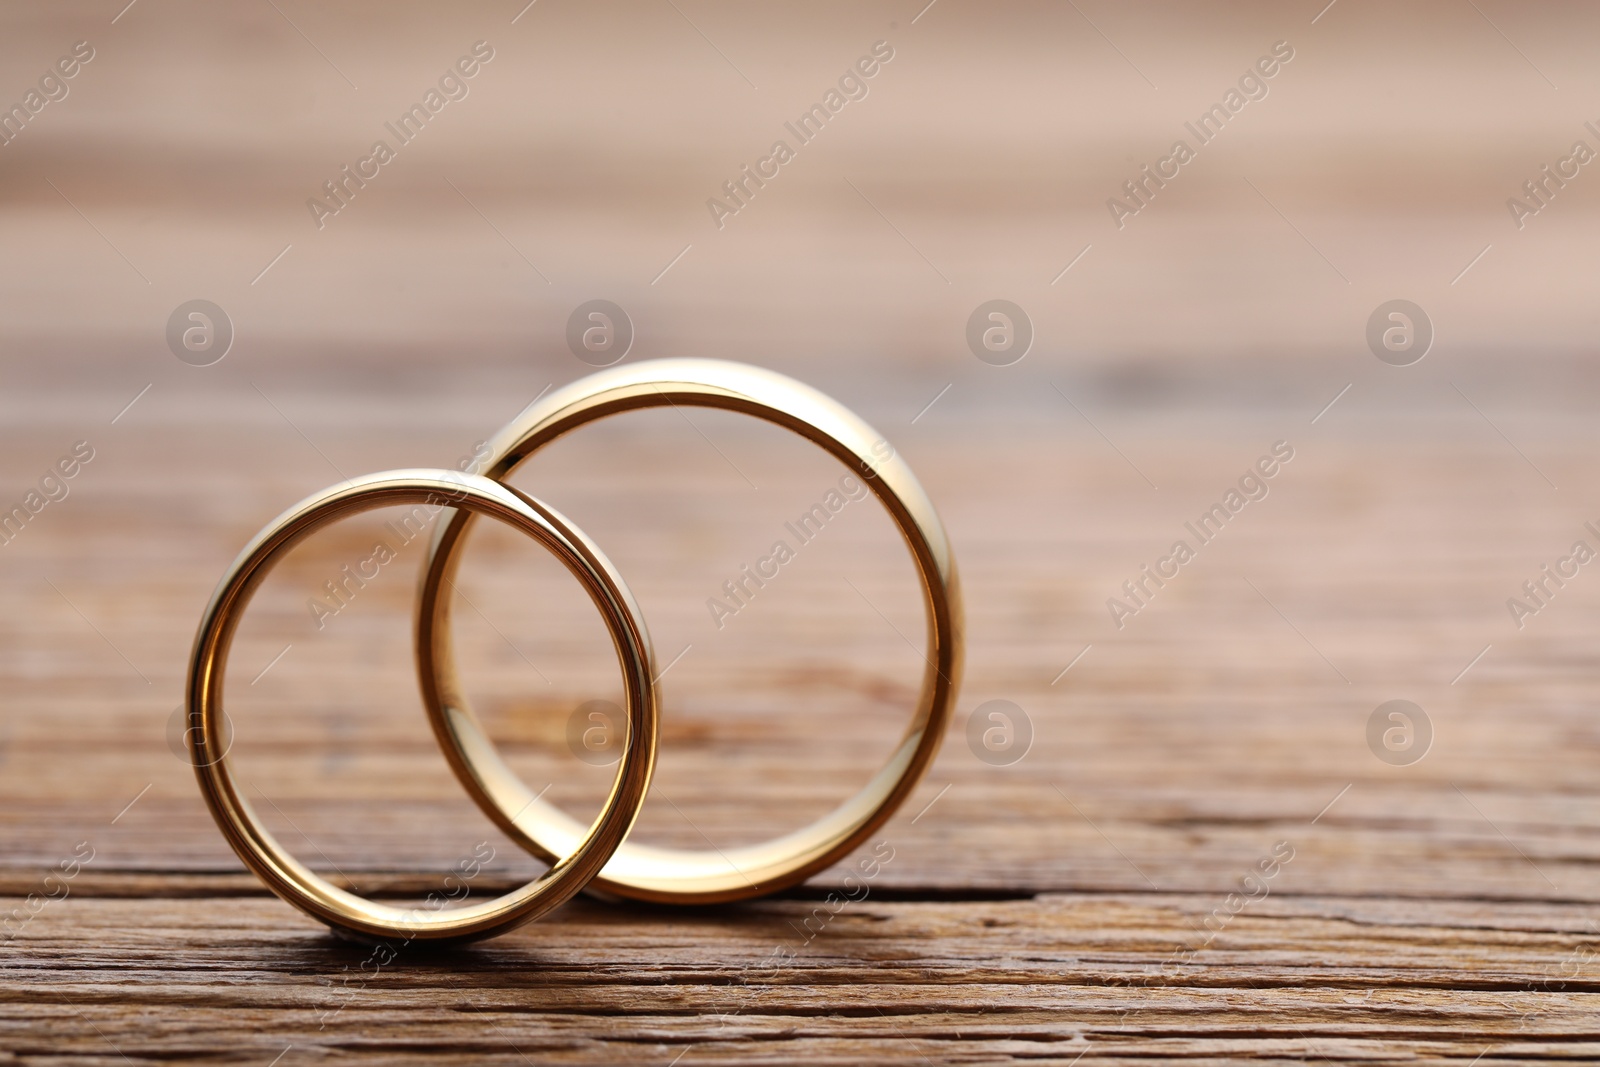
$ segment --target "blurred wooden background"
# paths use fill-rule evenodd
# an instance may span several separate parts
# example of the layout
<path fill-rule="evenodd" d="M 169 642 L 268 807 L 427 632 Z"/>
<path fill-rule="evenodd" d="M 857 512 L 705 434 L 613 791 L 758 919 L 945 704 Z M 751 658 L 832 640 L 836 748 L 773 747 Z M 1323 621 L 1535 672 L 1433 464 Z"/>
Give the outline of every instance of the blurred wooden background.
<path fill-rule="evenodd" d="M 0 946 L 0 1062 L 451 1062 L 1264 1061 L 1540 1062 L 1596 1058 L 1600 730 L 1592 714 L 1600 584 L 1584 566 L 1518 627 L 1506 604 L 1596 524 L 1595 185 L 1586 167 L 1519 230 L 1505 204 L 1599 121 L 1593 8 L 1507 4 L 825 5 L 789 12 L 721 3 L 216 6 L 142 0 L 8 10 L 0 40 L 0 106 L 19 101 L 80 40 L 95 54 L 0 152 L 0 512 L 20 503 L 79 441 L 94 455 L 0 552 L 0 913 L 20 907 Z M 958 552 L 968 607 L 967 682 L 939 763 L 880 839 L 892 854 L 867 895 L 810 933 L 843 868 L 769 902 L 687 911 L 580 901 L 517 934 L 457 952 L 408 954 L 363 983 L 364 951 L 338 943 L 247 876 L 208 819 L 172 729 L 195 620 L 219 574 L 253 532 L 298 498 L 351 474 L 409 465 L 453 466 L 543 389 L 589 372 L 564 340 L 574 307 L 612 299 L 635 326 L 629 361 L 681 354 L 751 361 L 804 378 L 860 411 L 911 461 L 939 505 Z M 829 810 L 879 764 L 900 732 L 920 666 L 913 575 L 884 515 L 854 504 L 747 608 L 717 628 L 705 604 L 842 473 L 792 437 L 714 412 L 630 415 L 559 443 L 515 480 L 579 522 L 617 562 L 642 601 L 667 678 L 662 759 L 640 837 L 695 846 L 757 840 Z M 308 861 L 375 895 L 419 895 L 484 842 L 496 852 L 473 892 L 495 892 L 535 873 L 453 784 L 417 710 L 407 639 L 414 547 L 319 630 L 306 601 L 371 546 L 381 514 L 310 543 L 262 590 L 235 652 L 229 696 L 239 762 L 274 829 Z M 599 624 L 569 579 L 514 536 L 483 529 L 464 573 L 460 641 L 475 700 L 522 772 L 575 811 L 592 811 L 607 774 L 566 747 L 569 716 L 617 688 Z M 881 39 L 895 50 L 868 88 L 719 231 L 704 205 Z M 1121 230 L 1104 205 L 1281 40 L 1295 58 Z M 304 205 L 481 40 L 494 58 L 321 230 Z M 1280 440 L 1295 458 L 1121 630 L 1105 607 Z M 1390 367 L 1367 349 L 1368 316 L 1396 297 L 1422 305 L 1437 335 L 1420 363 Z M 1022 306 L 1036 338 L 1020 363 L 990 367 L 967 349 L 968 315 L 994 297 Z M 223 307 L 235 338 L 219 363 L 192 367 L 168 350 L 167 319 L 194 298 Z M 1385 763 L 1367 740 L 1373 710 L 1398 698 L 1421 707 L 1433 739 L 1420 761 Z M 1033 738 L 1015 763 L 985 762 L 968 742 L 968 715 L 995 699 L 1016 705 Z M 1276 855 L 1275 873 L 1242 904 L 1240 881 Z"/>

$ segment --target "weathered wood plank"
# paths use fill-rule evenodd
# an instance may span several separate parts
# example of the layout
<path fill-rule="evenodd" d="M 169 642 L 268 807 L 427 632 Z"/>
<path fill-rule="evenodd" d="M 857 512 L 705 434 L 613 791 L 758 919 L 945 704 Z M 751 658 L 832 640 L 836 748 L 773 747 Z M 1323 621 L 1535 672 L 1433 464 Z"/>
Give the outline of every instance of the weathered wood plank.
<path fill-rule="evenodd" d="M 957 535 L 971 613 L 970 672 L 958 719 L 930 778 L 882 835 L 897 851 L 865 902 L 851 905 L 807 943 L 803 924 L 842 881 L 829 871 L 789 899 L 698 913 L 581 903 L 516 936 L 445 956 L 409 952 L 348 1002 L 338 990 L 368 951 L 339 945 L 261 889 L 226 851 L 166 734 L 195 614 L 221 564 L 276 506 L 328 479 L 311 464 L 288 480 L 270 469 L 274 446 L 240 450 L 231 475 L 163 485 L 164 508 L 137 505 L 144 483 L 74 498 L 23 549 L 4 627 L 9 715 L 0 782 L 0 907 L 15 908 L 80 841 L 96 851 L 70 889 L 0 951 L 0 1046 L 22 1061 L 193 1058 L 265 1062 L 284 1050 L 353 1060 L 738 1062 L 896 1060 L 1362 1060 L 1455 1063 L 1592 1058 L 1600 828 L 1584 652 L 1600 613 L 1583 585 L 1526 631 L 1505 638 L 1496 598 L 1574 515 L 1539 497 L 1426 551 L 1384 551 L 1385 531 L 1417 520 L 1412 498 L 1383 490 L 1388 479 L 1438 485 L 1460 515 L 1470 512 L 1466 473 L 1497 458 L 1466 435 L 1401 457 L 1334 433 L 1301 483 L 1284 483 L 1266 510 L 1120 633 L 1100 603 L 1190 507 L 1165 508 L 1116 478 L 1119 460 L 1049 427 L 985 425 L 975 438 L 934 437 L 915 446 Z M 915 608 L 892 578 L 900 550 L 866 514 L 723 632 L 708 628 L 702 600 L 831 474 L 732 424 L 715 428 L 764 488 L 732 497 L 697 434 L 654 442 L 640 468 L 616 439 L 525 479 L 588 526 L 636 579 L 664 654 L 695 644 L 670 675 L 659 788 L 688 818 L 657 800 L 640 832 L 688 846 L 747 839 L 822 810 L 864 777 L 894 737 L 917 664 L 894 627 L 916 634 Z M 264 595 L 261 632 L 244 636 L 240 661 L 264 664 L 290 641 L 297 647 L 255 687 L 236 681 L 237 755 L 299 852 L 365 893 L 415 895 L 480 839 L 499 850 L 478 888 L 487 893 L 537 873 L 459 794 L 416 711 L 404 649 L 410 578 L 396 575 L 317 635 L 299 617 L 304 589 Z M 593 804 L 607 772 L 579 765 L 564 748 L 564 715 L 610 683 L 603 644 L 584 642 L 583 609 L 518 545 L 488 538 L 466 589 L 494 625 L 462 623 L 462 643 L 489 722 L 528 774 L 577 811 Z M 1365 747 L 1366 714 L 1393 695 L 1410 695 L 1435 712 L 1435 751 L 1411 767 L 1386 767 Z M 1011 767 L 986 766 L 967 748 L 965 713 L 994 697 L 1017 701 L 1033 719 L 1034 747 Z M 1071 455 L 1080 474 L 1029 500 L 1026 525 L 986 485 L 986 471 L 1012 454 Z M 1229 445 L 1158 443 L 1165 493 L 1202 503 L 1241 452 Z M 1244 907 L 1208 945 L 1201 926 L 1280 840 L 1295 849 L 1263 900 Z M 409 461 L 410 436 L 369 430 L 341 441 L 373 468 Z M 289 574 L 311 583 L 362 546 L 363 534 L 341 530 Z M 1542 448 L 1561 478 L 1587 485 L 1579 442 L 1557 437 Z M 1352 492 L 1367 501 L 1356 535 L 1326 532 Z M 793 963 L 757 982 L 750 972 L 780 945 L 796 948 Z M 848 576 L 896 623 L 837 592 Z M 1315 642 L 1314 650 L 1242 580 L 1247 576 Z M 1449 681 L 1492 638 L 1497 646 L 1459 687 Z M 657 487 L 687 470 L 690 501 Z M 159 455 L 180 438 L 156 429 L 144 447 Z M 620 472 L 603 487 L 588 480 L 585 463 Z M 1282 547 L 1312 540 L 1318 568 Z M 1051 685 L 1084 644 L 1094 650 Z"/>
<path fill-rule="evenodd" d="M 500 1062 L 523 1055 L 560 1062 L 623 1056 L 638 1062 L 845 1061 L 868 1043 L 887 1060 L 946 1062 L 979 1054 L 994 1062 L 1073 1059 L 1132 1062 L 1154 1056 L 1274 1062 L 1308 1058 L 1467 1063 L 1490 1050 L 1496 1062 L 1581 1061 L 1600 1053 L 1595 1006 L 1600 987 L 1584 963 L 1600 944 L 1582 909 L 1549 905 L 1269 896 L 1234 915 L 1207 946 L 1197 925 L 1216 901 L 1195 896 L 1076 894 L 1014 901 L 916 902 L 865 899 L 818 919 L 812 902 L 778 901 L 687 912 L 577 904 L 524 931 L 463 951 L 406 950 L 362 984 L 369 949 L 334 941 L 275 901 L 106 900 L 74 897 L 53 905 L 20 935 L 5 964 L 0 1019 L 5 1046 L 28 1060 L 43 1050 L 91 1059 L 117 1051 L 133 1059 L 232 1052 L 269 1059 L 283 1050 L 369 1062 L 421 1054 Z M 1198 952 L 1164 969 L 1188 947 Z"/>
<path fill-rule="evenodd" d="M 968 684 L 943 756 L 897 830 L 914 843 L 890 879 L 927 887 L 1150 888 L 1219 890 L 1276 839 L 1305 844 L 1293 873 L 1303 891 L 1398 892 L 1594 899 L 1600 808 L 1590 785 L 1597 732 L 1584 698 L 1594 594 L 1578 585 L 1523 634 L 1505 621 L 1501 594 L 1515 590 L 1520 556 L 1567 535 L 1563 508 L 1539 499 L 1463 535 L 1478 544 L 1423 565 L 1417 552 L 1380 553 L 1381 530 L 1411 521 L 1409 497 L 1379 494 L 1363 521 L 1368 547 L 1353 555 L 1344 536 L 1319 539 L 1317 572 L 1276 551 L 1356 484 L 1437 479 L 1436 455 L 1394 459 L 1347 439 L 1330 442 L 1324 467 L 1249 527 L 1122 633 L 1110 627 L 1099 602 L 1142 556 L 1119 545 L 1158 543 L 1168 522 L 1139 506 L 1084 509 L 1094 492 L 1031 501 L 1039 528 L 1064 530 L 1068 542 L 1018 538 L 967 502 L 989 458 L 1046 447 L 1034 433 L 988 430 L 974 443 L 929 442 L 913 460 L 945 481 L 972 610 Z M 4 653 L 11 682 L 0 817 L 8 865 L 49 866 L 75 842 L 93 836 L 110 867 L 156 871 L 232 868 L 183 766 L 165 743 L 193 620 L 219 565 L 278 504 L 325 478 L 314 471 L 283 492 L 254 477 L 179 485 L 169 510 L 141 514 L 150 537 L 122 535 L 129 498 L 83 493 L 21 549 Z M 823 810 L 865 776 L 897 732 L 916 658 L 869 607 L 836 596 L 836 575 L 874 583 L 874 562 L 898 562 L 898 547 L 869 523 L 751 610 L 749 636 L 710 629 L 703 597 L 789 505 L 716 505 L 732 532 L 714 544 L 637 523 L 628 480 L 608 493 L 556 467 L 546 496 L 591 501 L 582 517 L 640 584 L 665 657 L 694 645 L 670 676 L 659 787 L 692 821 L 655 802 L 640 832 L 681 843 L 746 839 Z M 404 641 L 409 580 L 399 575 L 337 621 L 344 630 L 297 647 L 237 708 L 241 758 L 291 820 L 352 869 L 392 870 L 452 860 L 465 834 L 488 832 L 442 767 L 416 711 Z M 545 686 L 488 626 L 462 633 L 490 723 L 528 769 L 581 809 L 604 782 L 564 751 L 564 716 L 609 677 L 603 647 L 560 637 L 584 609 L 528 611 L 524 592 L 554 589 L 515 570 L 528 560 L 499 545 L 470 596 L 528 651 L 554 641 L 571 671 Z M 1407 693 L 1434 710 L 1435 750 L 1413 767 L 1387 768 L 1366 750 L 1365 717 L 1381 700 Z M 1034 748 L 1014 767 L 986 767 L 966 748 L 965 714 L 995 696 L 1017 701 L 1034 719 Z M 1203 498 L 1230 450 L 1196 445 L 1170 451 L 1166 491 Z M 241 664 L 264 665 L 299 632 L 288 596 L 240 653 Z M 822 466 L 789 470 L 775 459 L 761 494 L 802 503 Z M 1232 568 L 1238 563 L 1353 681 L 1347 686 Z M 720 463 L 694 436 L 653 450 L 666 466 Z M 914 633 L 915 610 L 883 582 L 885 605 Z M 303 570 L 344 559 L 353 538 L 338 539 Z M 1563 444 L 1561 467 L 1582 486 L 1581 449 Z M 1449 681 L 1492 638 L 1496 647 L 1458 687 Z M 1090 485 L 1121 461 L 1103 453 L 1086 462 Z M 152 787 L 112 832 L 99 832 L 146 785 Z M 190 516 L 219 506 L 239 520 L 195 523 Z M 1458 441 L 1463 471 L 1490 455 Z M 1095 648 L 1053 687 L 1050 680 L 1088 643 Z M 658 504 L 669 527 L 695 508 Z M 915 827 L 909 821 L 948 784 L 952 788 Z M 72 604 L 28 571 L 37 564 Z M 163 547 L 181 541 L 198 546 L 181 557 Z M 747 465 L 761 467 L 762 453 L 746 442 Z M 1308 822 L 1348 785 L 1316 827 Z"/>
<path fill-rule="evenodd" d="M 1519 626 L 1505 602 L 1600 520 L 1593 426 L 1592 203 L 1581 181 L 1510 243 L 1503 198 L 1582 126 L 1547 88 L 1589 70 L 1594 10 L 1549 4 L 1504 27 L 1525 65 L 1472 13 L 1446 4 L 1128 8 L 850 5 L 779 15 L 746 5 L 537 5 L 511 24 L 512 10 L 221 7 L 170 2 L 122 11 L 71 2 L 5 12 L 0 67 L 29 73 L 85 35 L 101 55 L 2 159 L 5 305 L 0 352 L 0 510 L 81 439 L 96 458 L 0 552 L 0 940 L 0 1063 L 753 1063 L 1538 1063 L 1599 1060 L 1600 723 L 1593 714 L 1600 586 L 1584 569 Z M 830 913 L 838 869 L 773 901 L 687 912 L 580 900 L 537 926 L 468 950 L 402 953 L 364 985 L 346 985 L 372 950 L 338 942 L 264 891 L 225 848 L 168 733 L 198 612 L 227 561 L 272 514 L 348 473 L 453 464 L 543 388 L 586 372 L 562 338 L 571 308 L 601 294 L 624 302 L 638 329 L 630 359 L 693 354 L 749 359 L 811 381 L 861 412 L 913 463 L 943 511 L 962 569 L 969 618 L 967 682 L 941 759 L 882 837 L 896 850 L 864 899 Z M 824 812 L 870 773 L 894 742 L 920 668 L 911 574 L 884 519 L 856 503 L 723 627 L 705 605 L 841 473 L 794 440 L 714 413 L 661 411 L 586 431 L 530 465 L 517 482 L 573 516 L 614 558 L 641 598 L 667 675 L 661 770 L 639 836 L 693 847 L 761 838 Z M 339 882 L 391 899 L 420 894 L 479 840 L 498 850 L 474 892 L 491 893 L 537 873 L 461 796 L 417 713 L 406 635 L 415 547 L 320 629 L 306 604 L 382 531 L 351 523 L 318 539 L 265 589 L 240 640 L 229 697 L 241 769 L 280 837 Z M 483 718 L 526 775 L 576 811 L 592 810 L 606 779 L 566 750 L 566 717 L 617 684 L 591 609 L 537 552 L 492 534 L 471 545 L 458 640 Z M 871 95 L 713 242 L 701 208 L 725 171 L 879 36 L 900 52 Z M 1113 240 L 1104 200 L 1190 113 L 1279 35 L 1299 50 L 1269 101 Z M 461 45 L 488 35 L 500 51 L 471 96 L 328 227 L 312 231 L 304 199 Z M 1296 450 L 1272 485 L 1120 628 L 1106 606 L 1280 439 Z M 1361 328 L 1379 298 L 1423 301 L 1440 341 L 1423 363 L 1395 369 L 1368 357 Z M 997 369 L 969 357 L 962 326 L 975 303 L 999 294 L 1027 307 L 1037 338 L 1024 362 Z M 161 329 L 179 299 L 218 299 L 238 327 L 234 352 L 207 369 L 171 359 Z M 1391 767 L 1369 750 L 1368 715 L 1394 697 L 1419 702 L 1435 733 L 1425 760 Z M 968 745 L 966 716 L 991 699 L 1016 702 L 1032 722 L 1032 748 L 1012 766 L 983 763 Z M 81 846 L 94 852 L 60 901 L 45 877 Z M 1282 844 L 1293 849 L 1259 900 L 1244 879 Z"/>

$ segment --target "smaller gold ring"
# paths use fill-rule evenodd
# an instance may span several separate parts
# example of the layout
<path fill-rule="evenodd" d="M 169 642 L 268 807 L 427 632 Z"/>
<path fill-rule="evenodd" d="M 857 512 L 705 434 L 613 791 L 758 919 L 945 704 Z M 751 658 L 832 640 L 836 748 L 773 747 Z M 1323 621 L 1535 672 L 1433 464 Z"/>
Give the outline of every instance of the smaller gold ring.
<path fill-rule="evenodd" d="M 227 571 L 202 616 L 191 660 L 187 694 L 189 735 L 199 786 L 222 832 L 242 860 L 281 898 L 339 931 L 362 940 L 468 940 L 493 936 L 538 918 L 578 893 L 603 867 L 630 831 L 648 790 L 655 761 L 658 716 L 653 652 L 638 604 L 612 564 L 586 536 L 556 511 L 512 488 L 480 476 L 443 470 L 407 469 L 364 476 L 315 494 L 283 513 L 250 542 Z M 403 908 L 375 903 L 331 884 L 288 854 L 267 830 L 239 790 L 229 766 L 221 706 L 227 656 L 245 607 L 274 564 L 312 532 L 350 514 L 397 504 L 420 504 L 495 516 L 547 547 L 581 582 L 605 620 L 622 667 L 627 725 L 618 772 L 602 811 L 571 850 L 538 879 L 497 899 L 457 908 Z"/>

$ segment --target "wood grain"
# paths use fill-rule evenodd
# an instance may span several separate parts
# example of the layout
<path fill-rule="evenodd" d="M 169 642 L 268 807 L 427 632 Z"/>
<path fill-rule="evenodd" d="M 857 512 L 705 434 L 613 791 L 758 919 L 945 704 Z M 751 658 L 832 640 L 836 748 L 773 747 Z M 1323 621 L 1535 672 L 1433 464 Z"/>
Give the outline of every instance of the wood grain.
<path fill-rule="evenodd" d="M 301 1063 L 1292 1063 L 1521 1064 L 1600 1061 L 1599 580 L 1587 565 L 1520 621 L 1506 604 L 1600 522 L 1593 298 L 1595 199 L 1585 177 L 1512 233 L 1505 198 L 1580 135 L 1599 10 L 1592 5 L 1326 4 L 750 4 L 242 5 L 61 2 L 0 10 L 0 107 L 76 39 L 99 54 L 0 157 L 0 515 L 81 441 L 95 456 L 0 552 L 0 1064 Z M 599 296 L 622 303 L 637 329 L 629 360 L 689 355 L 747 360 L 803 378 L 864 415 L 911 462 L 943 513 L 968 607 L 966 680 L 939 760 L 873 844 L 893 853 L 857 900 L 840 867 L 770 901 L 684 911 L 581 899 L 512 936 L 450 952 L 405 948 L 383 967 L 262 890 L 211 824 L 173 730 L 195 623 L 219 575 L 255 531 L 295 500 L 355 473 L 456 464 L 539 392 L 588 372 L 564 340 L 572 309 Z M 843 473 L 795 438 L 716 412 L 659 410 L 588 428 L 527 465 L 515 483 L 571 516 L 614 560 L 641 601 L 665 676 L 661 759 L 640 839 L 720 848 L 794 829 L 850 795 L 896 743 L 922 664 L 913 574 L 885 516 L 853 503 L 762 592 L 719 626 L 706 604 Z M 540 874 L 465 798 L 422 722 L 408 648 L 414 545 L 322 627 L 307 606 L 383 533 L 380 522 L 349 521 L 290 557 L 251 605 L 226 694 L 246 791 L 281 841 L 335 882 L 391 901 L 421 897 L 481 842 L 494 848 L 474 900 Z M 617 675 L 594 611 L 553 563 L 511 535 L 485 527 L 469 545 L 456 637 L 473 701 L 521 774 L 577 814 L 594 811 L 610 772 L 575 759 L 565 729 L 585 701 L 616 699 Z M 707 220 L 704 200 L 875 39 L 897 50 L 873 88 L 723 229 Z M 304 203 L 465 47 L 482 38 L 498 52 L 461 100 L 321 229 Z M 1270 92 L 1123 228 L 1107 221 L 1106 200 L 1277 39 L 1297 49 Z M 1294 458 L 1122 626 L 1107 607 L 1280 441 Z M 1438 330 L 1428 357 L 1404 369 L 1373 360 L 1362 331 L 1375 306 L 1399 296 L 1422 303 Z M 973 359 L 963 330 L 976 305 L 999 296 L 1025 307 L 1036 336 L 1025 360 L 1003 369 Z M 201 296 L 225 307 L 235 347 L 213 367 L 179 362 L 162 335 L 174 307 Z M 1433 741 L 1420 761 L 1391 766 L 1369 747 L 1369 717 L 1394 698 L 1423 708 Z M 1033 736 L 1015 763 L 985 763 L 968 740 L 969 716 L 997 699 L 1014 703 Z"/>
<path fill-rule="evenodd" d="M 87 1062 L 192 1057 L 264 1062 L 281 1053 L 372 1062 L 423 1057 L 451 1062 L 856 1062 L 865 1054 L 895 1062 L 1069 1062 L 1076 1057 L 1123 1064 L 1156 1057 L 1227 1061 L 1519 1062 L 1592 1060 L 1600 1049 L 1589 982 L 1530 983 L 1545 960 L 1594 943 L 1571 909 L 1546 906 L 1387 901 L 1371 898 L 1269 898 L 1235 919 L 1183 973 L 1166 979 L 1151 963 L 1195 942 L 1196 900 L 1181 896 L 1084 893 L 987 902 L 863 901 L 842 911 L 808 942 L 800 933 L 806 902 L 774 901 L 704 912 L 660 913 L 580 903 L 545 923 L 467 952 L 408 952 L 370 978 L 360 968 L 368 953 L 305 928 L 289 929 L 272 901 L 68 900 L 13 952 L 4 1003 L 5 1044 L 24 1062 L 49 1052 Z M 776 945 L 794 952 L 780 968 L 766 965 Z"/>
<path fill-rule="evenodd" d="M 371 950 L 341 944 L 262 891 L 226 851 L 165 733 L 195 614 L 216 569 L 276 504 L 318 483 L 315 463 L 280 488 L 281 436 L 235 430 L 227 478 L 165 482 L 161 509 L 122 491 L 84 492 L 16 544 L 56 586 L 33 581 L 6 626 L 12 706 L 43 711 L 7 720 L 0 889 L 7 910 L 43 889 L 46 872 L 87 841 L 95 859 L 2 950 L 0 1042 L 18 1062 L 172 1059 L 267 1062 L 277 1055 L 461 1062 L 774 1062 L 1097 1060 L 1511 1062 L 1593 1058 L 1599 805 L 1590 784 L 1596 743 L 1580 649 L 1600 614 L 1582 585 L 1520 637 L 1496 631 L 1497 598 L 1529 548 L 1565 539 L 1566 505 L 1526 490 L 1496 448 L 1465 430 L 1402 455 L 1348 427 L 1309 441 L 1265 507 L 1120 634 L 1099 602 L 1252 454 L 1248 448 L 1144 435 L 1171 505 L 1069 428 L 991 424 L 914 439 L 907 455 L 932 485 L 956 537 L 970 608 L 969 673 L 959 712 L 936 768 L 880 839 L 893 852 L 864 899 L 834 911 L 843 869 L 774 901 L 690 912 L 583 901 L 512 937 L 446 954 L 407 950 L 353 995 L 343 992 Z M 892 742 L 915 672 L 916 615 L 885 518 L 866 512 L 739 619 L 754 636 L 712 629 L 702 602 L 715 577 L 831 476 L 826 462 L 732 421 L 704 425 L 760 482 L 745 491 L 697 432 L 660 433 L 643 461 L 605 435 L 518 479 L 574 514 L 636 580 L 661 649 L 695 645 L 669 676 L 660 786 L 639 832 L 690 846 L 746 840 L 793 824 L 843 796 Z M 405 649 L 410 578 L 373 588 L 327 635 L 301 635 L 299 577 L 262 593 L 260 634 L 243 637 L 239 657 L 265 663 L 290 637 L 301 644 L 254 687 L 247 669 L 230 681 L 240 758 L 290 847 L 346 885 L 389 899 L 420 896 L 481 839 L 498 849 L 474 893 L 496 892 L 538 872 L 472 810 L 444 769 L 415 707 Z M 606 772 L 574 761 L 560 739 L 569 708 L 613 682 L 580 604 L 515 541 L 484 538 L 462 586 L 493 625 L 463 626 L 463 657 L 481 674 L 488 720 L 528 774 L 578 811 L 593 803 Z M 1395 485 L 1433 484 L 1437 506 L 1470 511 L 1474 470 L 1494 470 L 1520 506 L 1449 541 L 1381 551 L 1419 506 Z M 1404 692 L 1433 713 L 1435 749 L 1409 768 L 1382 765 L 1366 747 L 1366 716 L 1379 701 Z M 1011 767 L 986 766 L 967 748 L 966 714 L 1002 695 L 1029 712 L 1034 747 Z M 1011 523 L 983 472 L 1016 454 L 1074 462 Z M 316 437 L 378 468 L 419 447 L 414 435 L 310 425 Z M 317 576 L 363 539 L 337 532 L 288 573 Z M 1587 478 L 1576 443 L 1553 436 L 1540 455 L 1577 487 Z M 1292 851 L 1257 900 L 1231 896 L 1281 841 Z M 176 430 L 154 426 L 136 447 L 176 451 Z M 1450 679 L 1492 637 L 1496 649 L 1455 686 Z M 847 576 L 884 611 L 839 595 Z M 659 467 L 683 477 L 684 490 L 658 493 Z M 542 684 L 505 635 L 553 676 Z M 1086 643 L 1094 648 L 1055 685 L 1051 681 Z"/>

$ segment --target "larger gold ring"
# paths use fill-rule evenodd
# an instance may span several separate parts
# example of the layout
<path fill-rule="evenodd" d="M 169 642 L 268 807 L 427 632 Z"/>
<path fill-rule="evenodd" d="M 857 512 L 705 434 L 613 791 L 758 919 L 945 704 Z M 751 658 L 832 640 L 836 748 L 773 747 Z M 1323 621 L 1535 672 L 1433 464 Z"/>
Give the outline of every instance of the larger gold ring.
<path fill-rule="evenodd" d="M 503 480 L 537 449 L 586 423 L 620 412 L 668 405 L 713 407 L 745 413 L 792 430 L 817 444 L 863 476 L 899 527 L 919 572 L 927 617 L 926 671 L 911 725 L 889 760 L 862 791 L 813 824 L 765 843 L 721 850 L 683 850 L 624 843 L 593 882 L 594 888 L 619 896 L 662 903 L 701 904 L 755 897 L 792 885 L 837 862 L 864 841 L 898 809 L 936 755 L 958 687 L 962 658 L 962 617 L 957 576 L 950 546 L 932 503 L 905 462 L 862 419 L 815 389 L 776 373 L 736 363 L 692 358 L 640 362 L 595 373 L 535 401 L 491 440 L 486 476 Z M 425 705 L 445 755 L 468 791 L 505 834 L 545 860 L 572 851 L 582 832 L 581 824 L 534 794 L 508 767 L 486 735 L 461 689 L 449 639 L 450 602 L 442 593 L 454 575 L 472 516 L 458 512 L 436 527 L 430 545 L 418 603 L 416 645 Z"/>
<path fill-rule="evenodd" d="M 189 735 L 200 788 L 221 830 L 241 859 L 280 897 L 328 925 L 361 939 L 467 940 L 492 936 L 537 918 L 571 898 L 594 877 L 628 833 L 648 790 L 656 752 L 657 712 L 654 663 L 648 633 L 631 593 L 606 557 L 560 514 L 517 491 L 483 477 L 442 470 L 401 470 L 359 477 L 310 497 L 286 511 L 252 540 L 227 571 L 203 614 L 192 655 L 188 687 Z M 610 794 L 596 820 L 587 829 L 577 825 L 558 861 L 542 877 L 495 900 L 449 909 L 430 901 L 428 907 L 400 908 L 368 901 L 329 883 L 289 855 L 267 830 L 239 790 L 229 766 L 221 706 L 227 655 L 245 607 L 274 564 L 313 531 L 352 513 L 395 504 L 422 504 L 451 509 L 443 514 L 481 513 L 497 517 L 541 542 L 579 579 L 603 616 L 621 662 L 627 709 L 625 747 Z"/>

